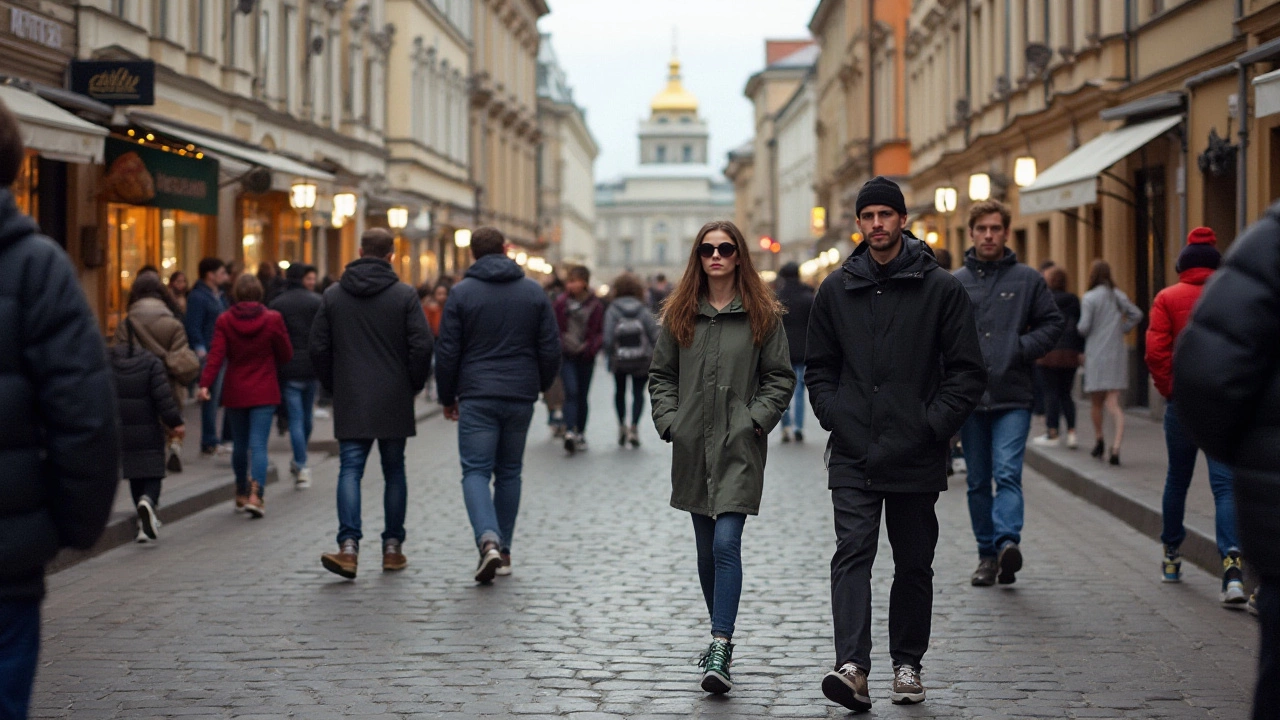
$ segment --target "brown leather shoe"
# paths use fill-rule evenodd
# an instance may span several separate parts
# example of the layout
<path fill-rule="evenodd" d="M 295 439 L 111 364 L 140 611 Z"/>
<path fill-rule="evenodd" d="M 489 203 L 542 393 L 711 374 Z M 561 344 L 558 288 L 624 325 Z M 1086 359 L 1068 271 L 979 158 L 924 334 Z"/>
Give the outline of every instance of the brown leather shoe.
<path fill-rule="evenodd" d="M 251 483 L 250 488 L 250 493 L 246 501 L 245 510 L 251 517 L 255 519 L 262 518 L 265 514 L 265 503 L 262 497 L 261 485 L 257 483 Z"/>
<path fill-rule="evenodd" d="M 236 513 L 244 512 L 249 496 L 245 495 L 235 494 L 235 504 L 234 508 Z"/>
<path fill-rule="evenodd" d="M 358 542 L 353 539 L 346 539 L 340 545 L 339 553 L 322 553 L 322 565 L 328 570 L 345 578 L 354 579 L 357 573 L 358 557 Z"/>
<path fill-rule="evenodd" d="M 396 571 L 403 570 L 407 565 L 407 559 L 401 551 L 401 542 L 393 539 L 383 541 L 383 571 Z"/>

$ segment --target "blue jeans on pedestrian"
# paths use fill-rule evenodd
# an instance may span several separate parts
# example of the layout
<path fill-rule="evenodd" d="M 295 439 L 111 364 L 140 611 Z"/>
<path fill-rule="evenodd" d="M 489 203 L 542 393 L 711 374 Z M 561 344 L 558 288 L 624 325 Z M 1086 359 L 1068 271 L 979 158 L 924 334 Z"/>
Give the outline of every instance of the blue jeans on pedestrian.
<path fill-rule="evenodd" d="M 259 485 L 259 493 L 262 493 L 266 483 L 268 464 L 267 447 L 276 406 L 272 405 L 266 405 L 247 408 L 226 408 L 225 413 L 230 422 L 233 436 L 232 466 L 235 477 L 237 495 L 250 495 L 248 475 Z"/>
<path fill-rule="evenodd" d="M 1019 543 L 1024 515 L 1022 484 L 1023 459 L 1030 426 L 1031 411 L 1026 408 L 998 411 L 974 411 L 962 428 L 960 434 L 967 469 L 968 491 L 967 496 L 972 525 L 980 557 L 995 557 L 1002 545 L 1008 542 Z M 993 480 L 995 488 L 994 497 L 992 491 Z"/>
<path fill-rule="evenodd" d="M 362 540 L 361 482 L 369 455 L 375 442 L 372 438 L 339 441 L 340 467 L 337 490 L 337 509 L 340 528 L 337 537 L 338 544 L 350 539 Z M 406 438 L 386 438 L 377 440 L 384 480 L 384 531 L 381 539 L 403 542 L 405 538 L 405 521 L 407 501 L 407 483 L 405 465 Z"/>
<path fill-rule="evenodd" d="M 784 411 L 781 421 L 783 428 L 788 428 L 792 427 L 794 407 L 794 426 L 797 431 L 803 431 L 805 411 L 805 387 L 804 382 L 805 364 L 801 363 L 792 366 L 796 376 L 796 384 L 792 401 Z"/>
<path fill-rule="evenodd" d="M 1186 499 L 1194 471 L 1198 448 L 1178 416 L 1174 401 L 1167 404 L 1163 423 L 1168 457 L 1168 468 L 1163 497 L 1163 525 L 1161 540 L 1166 545 L 1179 547 L 1186 537 L 1184 522 Z M 1206 455 L 1210 487 L 1214 497 L 1216 542 L 1220 556 L 1225 558 L 1229 551 L 1241 548 L 1237 531 L 1232 472 L 1228 466 Z"/>
<path fill-rule="evenodd" d="M 463 399 L 459 403 L 458 442 L 462 472 L 462 486 L 464 501 L 478 548 L 488 542 L 497 543 L 503 552 L 510 552 L 521 496 L 523 456 L 534 405 L 529 402 L 487 398 Z M 491 477 L 493 482 L 492 493 L 490 489 Z"/>
<path fill-rule="evenodd" d="M 314 380 L 307 381 L 291 380 L 285 382 L 282 389 L 286 406 L 291 444 L 293 453 L 293 463 L 299 469 L 307 467 L 307 448 L 313 427 L 313 413 L 317 384 Z"/>
<path fill-rule="evenodd" d="M 565 357 L 562 362 L 561 375 L 563 382 L 565 399 L 563 412 L 566 431 L 581 434 L 586 426 L 588 411 L 588 397 L 595 366 L 595 356 L 588 359 Z"/>
<path fill-rule="evenodd" d="M 743 571 L 741 556 L 741 539 L 746 519 L 744 513 L 728 512 L 712 517 L 691 512 L 695 535 L 699 580 L 711 620 L 713 636 L 731 639 L 734 633 L 742 587 Z"/>
<path fill-rule="evenodd" d="M 22 720 L 28 717 L 28 710 L 37 664 L 40 639 L 40 601 L 36 599 L 0 600 L 0 718 Z"/>
<path fill-rule="evenodd" d="M 222 390 L 226 370 L 225 365 L 220 370 L 214 383 L 210 389 L 211 399 L 201 404 L 201 449 L 214 448 L 220 444 L 221 438 L 217 423 L 218 408 L 221 400 Z M 206 360 L 201 359 L 201 373 L 203 371 Z"/>

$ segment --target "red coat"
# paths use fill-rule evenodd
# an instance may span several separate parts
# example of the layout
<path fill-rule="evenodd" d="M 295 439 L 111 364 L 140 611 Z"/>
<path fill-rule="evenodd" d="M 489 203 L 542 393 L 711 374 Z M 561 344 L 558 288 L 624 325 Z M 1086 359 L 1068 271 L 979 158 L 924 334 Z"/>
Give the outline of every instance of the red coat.
<path fill-rule="evenodd" d="M 1173 355 L 1176 339 L 1186 325 L 1193 309 L 1203 290 L 1204 283 L 1214 271 L 1208 268 L 1191 268 L 1179 273 L 1179 283 L 1162 290 L 1156 295 L 1150 313 L 1149 325 L 1146 335 L 1146 352 L 1145 359 L 1158 392 L 1167 399 L 1172 396 L 1173 376 Z"/>
<path fill-rule="evenodd" d="M 213 338 L 200 381 L 200 387 L 211 388 L 225 359 L 227 368 L 221 396 L 221 405 L 228 408 L 243 408 L 277 405 L 282 402 L 277 369 L 292 358 L 293 351 L 282 315 L 256 302 L 240 302 L 219 316 L 215 324 Z"/>

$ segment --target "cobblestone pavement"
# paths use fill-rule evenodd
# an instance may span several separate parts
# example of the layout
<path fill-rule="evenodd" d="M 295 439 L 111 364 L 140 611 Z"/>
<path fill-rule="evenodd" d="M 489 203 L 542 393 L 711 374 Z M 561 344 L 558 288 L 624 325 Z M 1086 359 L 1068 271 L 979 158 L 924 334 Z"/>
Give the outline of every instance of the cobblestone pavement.
<path fill-rule="evenodd" d="M 708 639 L 709 626 L 697 584 L 690 521 L 667 505 L 669 451 L 646 424 L 640 450 L 619 450 L 615 444 L 611 377 L 597 376 L 590 452 L 567 459 L 536 419 L 527 456 L 523 506 L 515 544 L 515 575 L 483 588 L 470 581 L 476 557 L 458 483 L 455 426 L 439 418 L 423 423 L 410 447 L 409 569 L 399 574 L 381 574 L 376 551 L 381 527 L 380 478 L 365 485 L 366 565 L 353 583 L 322 570 L 318 556 L 334 544 L 336 459 L 318 465 L 311 491 L 273 490 L 265 520 L 251 521 L 220 506 L 164 528 L 159 544 L 122 547 L 52 576 L 44 611 L 45 639 L 33 705 L 34 717 L 454 718 L 488 716 L 596 718 L 686 717 L 844 717 L 846 712 L 822 698 L 819 680 L 833 662 L 827 565 L 835 541 L 820 455 L 825 436 L 815 428 L 805 446 L 771 446 L 762 516 L 748 520 L 744 542 L 746 576 L 734 670 L 736 689 L 726 698 L 707 697 L 698 688 L 694 660 Z M 1256 628 L 1252 618 L 1217 607 L 1217 579 L 1190 567 L 1183 585 L 1163 586 L 1158 579 L 1158 547 L 1118 521 L 1028 472 L 1025 570 L 1009 588 L 972 588 L 967 579 L 976 561 L 961 478 L 941 499 L 933 644 L 924 664 L 928 702 L 911 708 L 889 704 L 885 621 L 891 565 L 886 541 L 876 565 L 873 717 L 1092 717 L 1245 718 L 1253 680 Z"/>

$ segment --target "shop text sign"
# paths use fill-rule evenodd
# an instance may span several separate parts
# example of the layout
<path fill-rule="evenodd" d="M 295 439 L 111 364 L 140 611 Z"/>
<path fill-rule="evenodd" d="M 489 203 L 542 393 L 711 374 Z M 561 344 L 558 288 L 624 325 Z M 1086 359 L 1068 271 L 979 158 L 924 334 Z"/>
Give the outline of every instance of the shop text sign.
<path fill-rule="evenodd" d="M 105 201 L 180 210 L 215 216 L 218 211 L 218 162 L 212 159 L 197 159 L 115 138 L 107 138 L 105 149 L 105 160 L 107 170 L 102 182 L 101 198 Z"/>
<path fill-rule="evenodd" d="M 71 89 L 100 102 L 111 105 L 154 105 L 155 61 L 72 61 L 71 74 Z"/>
<path fill-rule="evenodd" d="M 55 20 L 17 7 L 10 7 L 9 32 L 16 37 L 36 43 L 60 51 L 64 49 L 64 29 L 62 24 Z"/>

